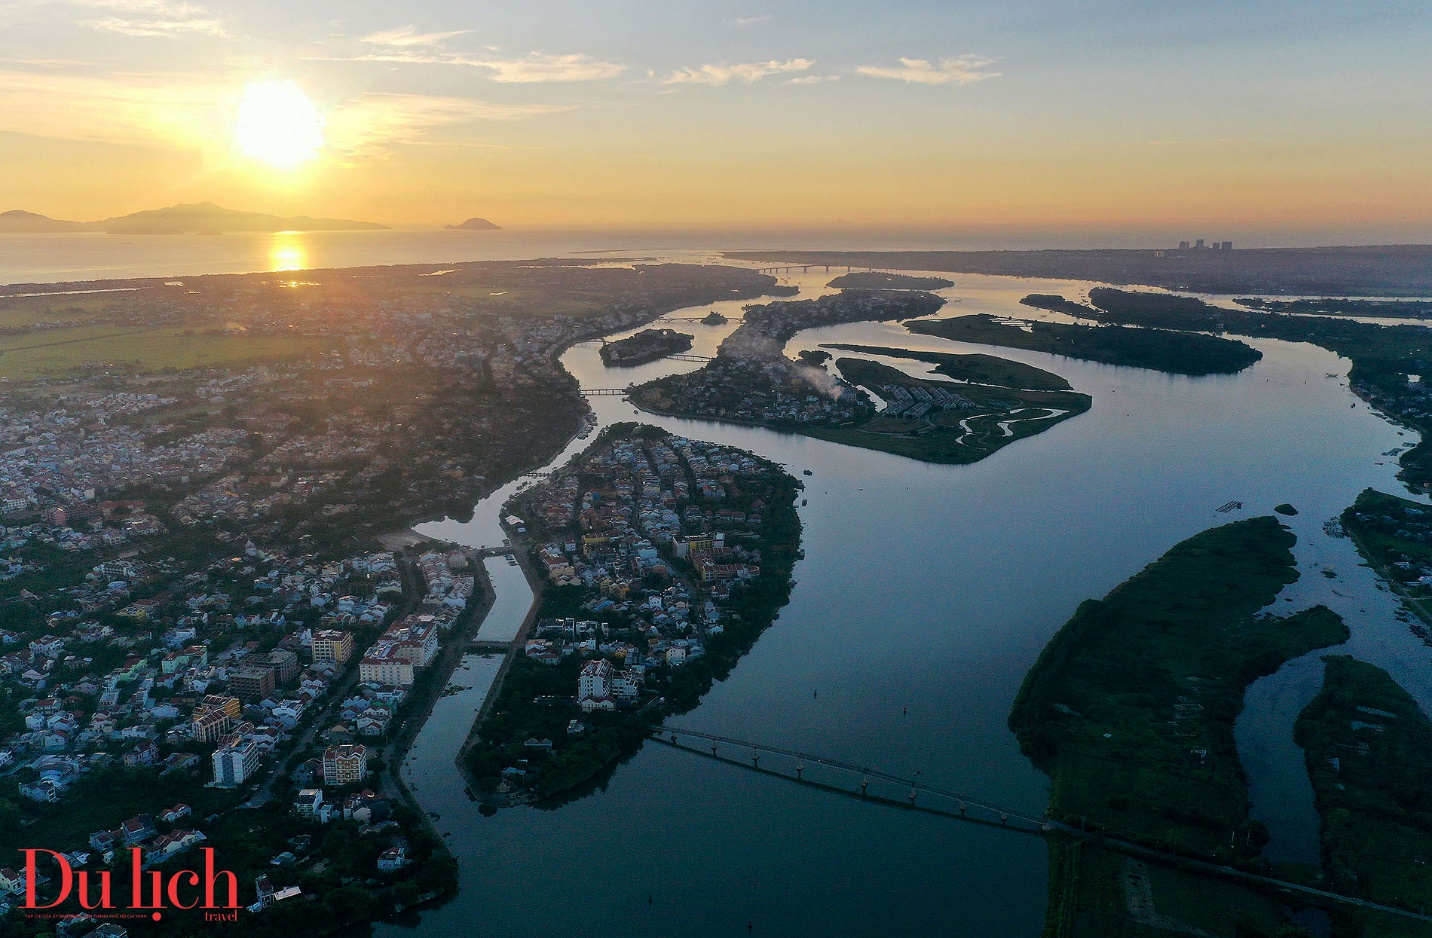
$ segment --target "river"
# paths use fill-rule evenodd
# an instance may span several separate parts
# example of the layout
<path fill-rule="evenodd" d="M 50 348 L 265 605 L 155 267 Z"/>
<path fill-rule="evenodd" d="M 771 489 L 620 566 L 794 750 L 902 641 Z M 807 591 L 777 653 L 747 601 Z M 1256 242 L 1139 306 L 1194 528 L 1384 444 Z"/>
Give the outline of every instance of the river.
<path fill-rule="evenodd" d="M 1401 493 L 1388 450 L 1416 440 L 1373 413 L 1347 390 L 1347 361 L 1311 345 L 1252 339 L 1265 358 L 1239 375 L 1187 378 L 1002 348 L 997 354 L 1058 373 L 1095 400 L 1089 412 L 968 466 L 938 466 L 763 429 L 641 415 L 672 432 L 742 447 L 784 464 L 807 484 L 802 560 L 790 604 L 730 676 L 679 722 L 691 728 L 788 747 L 883 769 L 1039 812 L 1049 785 L 1021 754 L 1004 722 L 1022 678 L 1046 642 L 1084 599 L 1101 596 L 1179 541 L 1203 529 L 1291 502 L 1301 578 L 1274 605 L 1282 612 L 1323 601 L 1345 616 L 1354 634 L 1348 650 L 1387 669 L 1430 710 L 1429 650 L 1393 617 L 1396 606 L 1346 540 L 1329 538 L 1321 527 L 1368 486 Z M 403 770 L 461 862 L 461 891 L 454 900 L 421 916 L 421 935 L 548 936 L 611 928 L 633 935 L 1038 935 L 1044 912 L 1047 864 L 1042 840 L 830 795 L 654 744 L 645 747 L 597 791 L 555 811 L 522 806 L 482 818 L 452 762 L 500 660 L 469 655 L 455 681 L 468 689 L 440 700 Z M 1315 820 L 1290 721 L 1322 678 L 1314 655 L 1255 685 L 1237 735 L 1254 784 L 1255 812 L 1274 832 L 1270 853 L 1296 859 L 1316 851 Z M 1028 292 L 1079 294 L 1091 285 L 960 275 L 944 314 L 984 312 L 1058 319 L 1016 304 Z M 992 351 L 907 332 L 897 324 L 864 323 L 805 331 L 787 352 L 836 341 L 948 351 Z M 606 369 L 592 346 L 576 346 L 562 360 L 585 387 L 617 387 L 700 365 L 665 360 L 633 369 Z M 499 544 L 498 509 L 521 479 L 478 505 L 471 523 L 438 522 L 421 531 L 471 546 Z M 496 562 L 498 605 L 483 627 L 483 637 L 510 634 L 530 606 L 531 593 L 512 567 Z M 676 323 L 697 336 L 693 354 L 709 355 L 737 323 L 739 303 L 715 304 L 734 321 L 721 327 Z M 620 397 L 591 398 L 599 424 L 638 416 Z M 807 297 L 822 293 L 824 271 L 790 278 Z M 380 925 L 384 938 L 411 934 L 410 926 Z M 1225 515 L 1213 509 L 1234 498 L 1247 508 Z M 586 447 L 578 439 L 554 463 Z"/>

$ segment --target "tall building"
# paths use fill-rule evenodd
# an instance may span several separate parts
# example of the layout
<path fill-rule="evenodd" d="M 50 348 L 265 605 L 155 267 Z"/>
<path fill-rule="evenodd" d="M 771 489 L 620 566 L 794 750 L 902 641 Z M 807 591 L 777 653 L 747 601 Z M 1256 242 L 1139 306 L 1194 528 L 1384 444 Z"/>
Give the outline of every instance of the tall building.
<path fill-rule="evenodd" d="M 323 764 L 324 784 L 333 786 L 361 782 L 367 775 L 367 750 L 362 744 L 354 745 L 346 744 L 328 747 L 323 754 Z"/>
<path fill-rule="evenodd" d="M 1221 249 L 1227 251 L 1232 250 L 1233 246 L 1233 241 L 1222 241 L 1221 244 Z"/>
<path fill-rule="evenodd" d="M 1195 249 L 1205 249 L 1205 239 L 1200 238 L 1195 241 Z"/>
<path fill-rule="evenodd" d="M 598 699 L 610 696 L 610 682 L 613 668 L 609 660 L 599 659 L 585 662 L 579 676 L 578 701 L 590 698 Z"/>
<path fill-rule="evenodd" d="M 1190 242 L 1186 241 L 1179 241 L 1179 250 L 1188 250 L 1190 247 Z"/>
<path fill-rule="evenodd" d="M 352 633 L 336 630 L 327 629 L 314 631 L 311 638 L 311 646 L 312 658 L 314 662 L 332 661 L 341 664 L 347 661 L 352 655 L 354 645 Z"/>
<path fill-rule="evenodd" d="M 248 701 L 261 701 L 276 688 L 276 675 L 273 668 L 262 666 L 245 666 L 230 671 L 228 678 L 230 691 L 239 698 Z"/>
<path fill-rule="evenodd" d="M 263 753 L 254 739 L 246 739 L 220 749 L 213 754 L 214 783 L 221 787 L 236 787 L 244 782 L 258 768 Z"/>

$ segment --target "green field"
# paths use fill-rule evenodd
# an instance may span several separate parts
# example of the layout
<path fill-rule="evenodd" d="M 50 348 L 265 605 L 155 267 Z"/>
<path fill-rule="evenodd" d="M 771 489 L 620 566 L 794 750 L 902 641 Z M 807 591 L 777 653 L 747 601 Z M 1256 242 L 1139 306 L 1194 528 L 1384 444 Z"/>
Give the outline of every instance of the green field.
<path fill-rule="evenodd" d="M 1327 656 L 1324 688 L 1299 716 L 1295 737 L 1304 750 L 1322 824 L 1324 858 L 1331 889 L 1391 905 L 1413 908 L 1432 907 L 1432 724 L 1410 696 L 1381 668 L 1343 656 Z M 1407 933 L 1368 921 L 1364 933 L 1369 936 Z"/>
<path fill-rule="evenodd" d="M 0 337 L 0 379 L 24 380 L 48 376 L 62 376 L 84 371 L 124 370 L 139 371 L 179 370 L 290 358 L 305 355 L 331 347 L 331 341 L 322 337 L 228 334 L 172 327 L 132 328 L 96 325 Z"/>
<path fill-rule="evenodd" d="M 1004 324 L 986 313 L 945 319 L 920 320 L 904 323 L 911 332 L 933 335 L 956 341 L 1025 349 L 1120 366 L 1137 367 L 1192 376 L 1235 373 L 1257 362 L 1262 354 L 1244 343 L 1213 336 L 1187 334 L 1162 330 L 1033 322 L 1021 326 Z"/>

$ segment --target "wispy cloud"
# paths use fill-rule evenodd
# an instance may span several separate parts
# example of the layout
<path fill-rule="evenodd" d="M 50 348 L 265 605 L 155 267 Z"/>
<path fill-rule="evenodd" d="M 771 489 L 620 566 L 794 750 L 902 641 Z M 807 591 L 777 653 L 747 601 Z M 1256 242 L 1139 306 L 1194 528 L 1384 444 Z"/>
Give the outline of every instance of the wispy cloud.
<path fill-rule="evenodd" d="M 596 59 L 584 54 L 553 55 L 535 52 L 523 57 L 511 58 L 479 57 L 465 54 L 409 49 L 400 49 L 393 52 L 316 58 L 323 61 L 371 62 L 420 65 L 444 65 L 470 67 L 488 71 L 491 80 L 504 83 L 541 83 L 595 81 L 617 77 L 627 69 L 623 64 Z"/>
<path fill-rule="evenodd" d="M 196 73 L 115 73 L 82 75 L 0 68 L 0 131 L 63 139 L 137 145 L 164 145 L 225 154 L 231 134 L 240 80 Z M 573 110 L 575 106 L 552 104 L 500 104 L 460 97 L 369 92 L 343 100 L 326 109 L 324 133 L 328 149 L 347 156 L 375 155 L 394 145 L 437 142 L 472 144 L 458 128 L 488 122 L 521 120 Z"/>
<path fill-rule="evenodd" d="M 901 67 L 860 66 L 856 70 L 858 74 L 876 78 L 898 80 L 910 83 L 936 85 L 973 83 L 996 77 L 1001 73 L 986 70 L 996 60 L 976 55 L 966 55 L 952 58 L 942 58 L 936 66 L 927 60 L 901 57 Z"/>
<path fill-rule="evenodd" d="M 733 23 L 736 27 L 741 28 L 769 21 L 773 19 L 773 15 L 768 14 L 757 16 L 736 18 Z"/>
<path fill-rule="evenodd" d="M 419 33 L 413 25 L 375 32 L 361 38 L 361 42 L 370 44 L 397 47 L 432 46 L 454 37 L 466 34 L 470 30 L 461 30 L 442 32 Z"/>
<path fill-rule="evenodd" d="M 788 81 L 788 84 L 797 85 L 813 85 L 832 82 L 839 81 L 841 76 L 832 74 L 833 75 L 810 75 L 793 78 Z"/>
<path fill-rule="evenodd" d="M 97 30 L 138 37 L 176 37 L 190 35 L 227 36 L 227 31 L 222 21 L 201 6 L 181 0 L 72 0 L 80 7 L 106 11 L 110 14 L 80 21 L 81 25 Z"/>
<path fill-rule="evenodd" d="M 666 85 L 693 84 L 724 85 L 736 80 L 753 83 L 768 76 L 808 71 L 815 63 L 812 59 L 795 58 L 783 62 L 775 60 L 765 62 L 730 65 L 707 64 L 700 67 L 679 69 L 660 82 Z"/>
<path fill-rule="evenodd" d="M 497 104 L 466 98 L 409 94 L 366 93 L 355 100 L 335 109 L 324 126 L 329 147 L 346 154 L 370 152 L 395 144 L 417 144 L 429 142 L 428 137 L 437 130 L 482 121 L 507 121 L 524 119 L 573 110 L 573 106 L 536 104 L 518 105 Z"/>

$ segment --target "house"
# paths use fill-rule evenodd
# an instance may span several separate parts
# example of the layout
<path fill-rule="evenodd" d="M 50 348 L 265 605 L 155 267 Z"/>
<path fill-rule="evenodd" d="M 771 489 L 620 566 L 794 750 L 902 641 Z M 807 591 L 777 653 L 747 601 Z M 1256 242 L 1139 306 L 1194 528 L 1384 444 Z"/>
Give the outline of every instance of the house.
<path fill-rule="evenodd" d="M 125 844 L 132 846 L 154 837 L 157 832 L 153 817 L 147 815 L 141 815 L 128 819 L 121 824 L 119 831 Z"/>
<path fill-rule="evenodd" d="M 313 788 L 305 788 L 300 791 L 293 805 L 296 814 L 300 817 L 312 819 L 317 818 L 323 806 L 323 794 L 321 789 Z"/>
<path fill-rule="evenodd" d="M 2 868 L 0 872 L 0 890 L 14 894 L 20 894 L 25 891 L 26 881 L 24 874 L 9 868 Z"/>
<path fill-rule="evenodd" d="M 151 766 L 159 762 L 159 749 L 152 740 L 144 740 L 133 749 L 125 753 L 122 760 L 126 767 Z"/>
<path fill-rule="evenodd" d="M 183 818 L 192 815 L 192 809 L 188 804 L 180 803 L 159 813 L 158 820 L 164 823 L 172 824 Z"/>
<path fill-rule="evenodd" d="M 399 872 L 408 866 L 412 861 L 406 856 L 406 845 L 397 845 L 384 851 L 377 861 L 377 868 L 380 873 L 394 873 Z"/>

